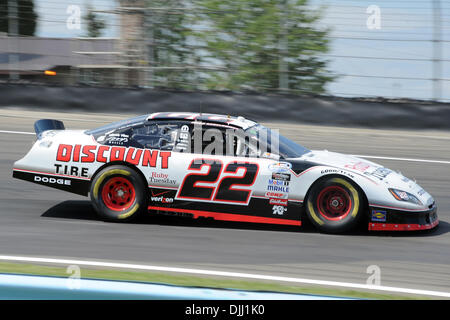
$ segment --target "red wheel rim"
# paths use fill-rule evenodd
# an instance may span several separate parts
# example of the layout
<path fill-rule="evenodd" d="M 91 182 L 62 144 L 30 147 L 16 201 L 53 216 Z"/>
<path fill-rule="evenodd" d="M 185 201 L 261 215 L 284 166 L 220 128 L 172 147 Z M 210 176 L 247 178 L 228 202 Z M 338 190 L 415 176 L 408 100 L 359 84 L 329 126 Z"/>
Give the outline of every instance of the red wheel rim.
<path fill-rule="evenodd" d="M 130 181 L 122 177 L 113 177 L 106 182 L 102 189 L 102 199 L 107 208 L 111 210 L 118 211 L 122 211 L 126 210 L 131 207 L 135 200 L 136 195 L 134 187 Z"/>
<path fill-rule="evenodd" d="M 350 196 L 348 192 L 343 188 L 339 186 L 328 186 L 321 191 L 317 199 L 317 205 L 319 212 L 325 219 L 335 221 L 344 219 L 350 212 L 352 205 L 352 201 Z"/>

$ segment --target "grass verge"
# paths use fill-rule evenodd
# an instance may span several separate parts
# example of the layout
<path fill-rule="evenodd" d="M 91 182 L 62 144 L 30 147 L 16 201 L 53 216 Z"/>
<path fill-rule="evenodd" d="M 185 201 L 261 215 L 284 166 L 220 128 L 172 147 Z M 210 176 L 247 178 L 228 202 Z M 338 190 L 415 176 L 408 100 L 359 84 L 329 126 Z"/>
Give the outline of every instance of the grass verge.
<path fill-rule="evenodd" d="M 305 294 L 354 298 L 391 300 L 406 299 L 430 299 L 429 297 L 407 296 L 385 293 L 377 293 L 362 291 L 342 289 L 315 287 L 306 287 L 294 285 L 259 281 L 231 280 L 187 275 L 176 275 L 164 273 L 135 271 L 131 271 L 104 269 L 97 269 L 81 268 L 81 277 L 87 279 L 123 280 L 123 281 L 146 282 L 160 284 L 167 284 L 188 287 L 201 287 L 221 289 L 235 289 L 253 291 L 268 291 L 273 292 Z M 20 264 L 5 262 L 0 262 L 0 273 L 36 275 L 68 277 L 69 275 L 64 267 L 60 267 L 31 264 Z"/>

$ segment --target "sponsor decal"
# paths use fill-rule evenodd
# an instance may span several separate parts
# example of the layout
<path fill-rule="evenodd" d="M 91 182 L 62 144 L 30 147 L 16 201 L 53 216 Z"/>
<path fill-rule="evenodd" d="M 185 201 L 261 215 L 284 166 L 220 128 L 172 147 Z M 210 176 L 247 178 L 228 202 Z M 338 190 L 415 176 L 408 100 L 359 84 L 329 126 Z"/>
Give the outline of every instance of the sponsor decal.
<path fill-rule="evenodd" d="M 34 182 L 39 182 L 51 184 L 67 185 L 71 185 L 71 180 L 59 178 L 56 178 L 39 176 L 35 175 L 37 176 L 34 176 Z"/>
<path fill-rule="evenodd" d="M 371 172 L 364 172 L 364 174 L 372 176 L 379 179 L 379 180 L 383 180 L 385 178 L 391 173 L 392 173 L 392 170 L 386 168 L 380 167 L 381 168 L 377 168 L 375 171 Z"/>
<path fill-rule="evenodd" d="M 263 158 L 273 159 L 278 160 L 280 159 L 280 156 L 276 154 L 268 152 L 263 152 L 261 156 Z"/>
<path fill-rule="evenodd" d="M 279 172 L 276 172 L 272 173 L 272 179 L 269 179 L 268 182 L 267 187 L 267 191 L 274 191 L 278 192 L 289 193 L 290 174 Z M 280 178 L 281 179 L 276 179 L 276 178 Z"/>
<path fill-rule="evenodd" d="M 176 147 L 178 151 L 183 150 L 183 151 L 187 149 L 190 144 L 190 139 L 191 139 L 189 131 L 189 126 L 187 125 L 183 125 L 180 129 L 177 140 Z"/>
<path fill-rule="evenodd" d="M 371 217 L 371 221 L 384 222 L 386 222 L 386 218 L 387 214 L 386 211 L 381 210 L 377 210 L 373 209 L 372 212 Z"/>
<path fill-rule="evenodd" d="M 163 195 L 169 192 L 170 191 L 166 191 L 159 193 L 157 193 L 155 194 L 152 189 L 151 194 L 153 195 L 150 197 L 152 202 L 159 202 L 168 204 L 173 203 L 174 199 L 175 198 L 169 197 L 164 197 Z"/>
<path fill-rule="evenodd" d="M 277 163 L 270 164 L 268 167 L 268 168 L 271 172 L 280 173 L 287 173 L 292 167 L 292 165 L 290 163 L 286 162 L 275 162 Z"/>
<path fill-rule="evenodd" d="M 286 199 L 280 199 L 272 198 L 269 200 L 269 204 L 271 205 L 286 206 L 288 205 L 288 200 Z"/>
<path fill-rule="evenodd" d="M 82 167 L 70 166 L 66 165 L 54 164 L 56 174 L 61 174 L 75 176 L 88 178 L 88 168 Z"/>
<path fill-rule="evenodd" d="M 112 145 L 123 145 L 129 142 L 129 136 L 125 134 L 113 133 L 109 135 L 108 135 L 105 140 L 105 144 Z"/>
<path fill-rule="evenodd" d="M 274 191 L 286 193 L 289 193 L 289 187 L 285 186 L 273 185 L 268 185 L 267 187 L 267 191 Z"/>
<path fill-rule="evenodd" d="M 325 169 L 321 171 L 321 174 L 340 174 L 345 175 L 353 179 L 354 177 L 355 176 L 345 170 L 337 169 Z"/>
<path fill-rule="evenodd" d="M 174 185 L 176 184 L 176 180 L 172 179 L 169 179 L 169 175 L 164 173 L 156 172 L 152 172 L 150 177 L 149 178 L 149 182 L 153 184 L 167 184 Z"/>
<path fill-rule="evenodd" d="M 151 197 L 151 201 L 154 202 L 159 202 L 169 204 L 169 203 L 173 203 L 174 199 L 172 198 L 166 198 L 162 196 L 158 197 Z"/>
<path fill-rule="evenodd" d="M 272 179 L 275 180 L 284 181 L 289 182 L 291 177 L 291 175 L 287 173 L 275 172 L 273 172 L 272 175 Z"/>
<path fill-rule="evenodd" d="M 406 200 L 410 199 L 410 198 L 407 192 L 402 191 L 398 190 L 396 193 L 401 199 Z"/>
<path fill-rule="evenodd" d="M 361 162 L 353 162 L 349 164 L 346 164 L 345 167 L 346 168 L 363 172 L 370 168 L 370 165 L 364 162 L 360 161 Z"/>
<path fill-rule="evenodd" d="M 275 186 L 289 186 L 289 181 L 283 181 L 279 180 L 269 179 L 268 184 L 268 185 Z"/>
<path fill-rule="evenodd" d="M 267 191 L 265 194 L 265 197 L 269 198 L 286 199 L 288 198 L 288 194 L 284 193 L 278 192 Z"/>
<path fill-rule="evenodd" d="M 274 205 L 272 209 L 274 215 L 282 215 L 287 211 L 287 207 L 279 205 Z"/>
<path fill-rule="evenodd" d="M 125 161 L 134 165 L 140 165 L 146 167 L 159 167 L 167 170 L 171 151 L 164 151 L 145 149 L 120 147 L 120 146 L 75 145 L 60 144 L 56 156 L 56 161 L 61 162 L 80 162 L 84 163 L 101 162 Z"/>

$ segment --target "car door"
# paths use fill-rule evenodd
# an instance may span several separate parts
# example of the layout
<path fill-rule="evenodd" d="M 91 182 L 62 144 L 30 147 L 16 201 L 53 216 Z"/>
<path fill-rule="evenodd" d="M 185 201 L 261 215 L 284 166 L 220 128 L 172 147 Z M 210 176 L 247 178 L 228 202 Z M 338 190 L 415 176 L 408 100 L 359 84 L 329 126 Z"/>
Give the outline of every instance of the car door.
<path fill-rule="evenodd" d="M 216 124 L 211 124 L 191 129 L 191 155 L 185 155 L 184 161 L 180 161 L 180 166 L 185 165 L 185 173 L 175 199 L 183 208 L 184 212 L 190 213 L 194 216 L 212 217 L 219 220 L 288 224 L 298 224 L 298 213 L 291 209 L 288 215 L 289 172 L 289 164 L 265 157 L 261 157 L 259 151 L 254 149 L 254 145 L 249 141 L 237 138 L 236 130 L 240 132 L 243 130 Z M 201 144 L 201 148 L 196 148 L 197 144 Z"/>
<path fill-rule="evenodd" d="M 190 153 L 183 151 L 183 155 L 174 158 L 178 168 L 182 168 L 181 177 L 181 182 L 176 195 L 175 200 L 185 211 L 197 216 L 213 217 L 217 219 L 242 221 L 242 215 L 254 215 L 249 205 L 252 200 L 253 193 L 259 170 L 259 165 L 256 158 L 251 161 L 247 158 L 236 157 L 234 145 L 227 151 L 227 130 L 234 130 L 230 127 L 222 124 L 204 124 L 196 123 L 191 125 L 189 132 L 191 144 Z"/>
<path fill-rule="evenodd" d="M 156 157 L 156 166 L 144 167 L 143 171 L 148 179 L 149 187 L 150 204 L 149 209 L 160 212 L 193 217 L 211 217 L 219 220 L 272 223 L 291 224 L 285 220 L 288 203 L 286 192 L 280 192 L 280 189 L 268 184 L 274 183 L 272 174 L 285 169 L 280 169 L 277 161 L 259 156 L 249 148 L 245 148 L 245 152 L 237 154 L 238 150 L 236 140 L 228 145 L 227 130 L 235 130 L 227 126 L 211 124 L 207 125 L 181 120 L 175 121 L 157 122 L 157 127 L 138 130 L 132 135 L 132 139 L 159 153 L 164 152 L 169 153 L 166 164 L 160 163 Z"/>

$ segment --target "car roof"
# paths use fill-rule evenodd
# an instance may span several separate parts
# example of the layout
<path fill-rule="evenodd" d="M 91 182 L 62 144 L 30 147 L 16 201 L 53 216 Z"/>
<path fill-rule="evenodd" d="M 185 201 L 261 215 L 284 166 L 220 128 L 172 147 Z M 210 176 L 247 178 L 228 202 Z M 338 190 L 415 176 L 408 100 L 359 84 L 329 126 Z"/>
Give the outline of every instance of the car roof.
<path fill-rule="evenodd" d="M 212 123 L 223 124 L 232 126 L 240 128 L 244 130 L 257 124 L 257 122 L 245 118 L 241 116 L 234 116 L 219 114 L 204 113 L 182 112 L 159 112 L 155 113 L 149 114 L 146 120 L 148 121 L 157 120 L 178 120 L 195 121 L 199 121 L 208 123 Z"/>

